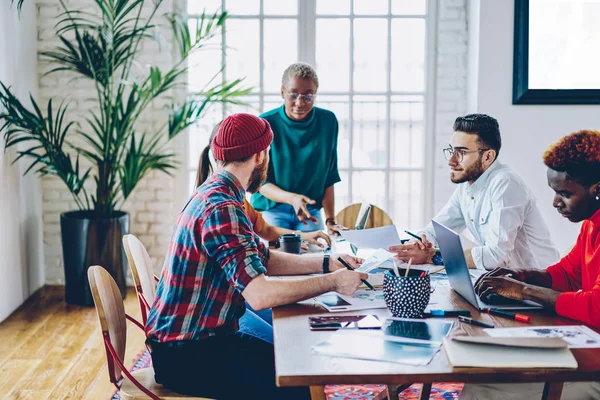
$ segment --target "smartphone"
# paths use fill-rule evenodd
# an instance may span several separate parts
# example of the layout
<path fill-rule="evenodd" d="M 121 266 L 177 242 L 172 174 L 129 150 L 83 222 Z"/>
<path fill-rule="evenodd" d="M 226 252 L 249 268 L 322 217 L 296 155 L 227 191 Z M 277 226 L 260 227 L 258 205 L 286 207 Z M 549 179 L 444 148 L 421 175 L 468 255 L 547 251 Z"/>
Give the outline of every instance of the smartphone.
<path fill-rule="evenodd" d="M 382 323 L 375 315 L 353 315 L 349 316 L 313 316 L 309 317 L 310 330 L 326 330 L 349 329 L 379 329 L 382 327 Z"/>

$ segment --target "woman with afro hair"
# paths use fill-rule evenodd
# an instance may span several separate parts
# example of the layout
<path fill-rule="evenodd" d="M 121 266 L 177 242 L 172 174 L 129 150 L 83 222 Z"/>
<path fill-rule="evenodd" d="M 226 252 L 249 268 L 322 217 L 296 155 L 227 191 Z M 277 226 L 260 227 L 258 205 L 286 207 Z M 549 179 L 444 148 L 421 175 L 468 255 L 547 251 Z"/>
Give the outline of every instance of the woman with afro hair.
<path fill-rule="evenodd" d="M 561 138 L 544 153 L 543 161 L 547 168 L 547 183 L 554 191 L 553 205 L 558 213 L 572 222 L 583 222 L 576 242 L 571 251 L 556 264 L 542 270 L 527 269 L 511 270 L 499 268 L 482 276 L 476 284 L 476 291 L 481 297 L 494 293 L 517 300 L 532 300 L 564 317 L 585 323 L 600 329 L 600 131 L 582 130 Z M 542 394 L 544 384 L 538 383 L 501 385 L 466 385 L 460 399 L 528 399 Z M 561 399 L 600 399 L 600 382 L 584 383 L 565 383 Z M 510 273 L 512 277 L 504 276 Z"/>

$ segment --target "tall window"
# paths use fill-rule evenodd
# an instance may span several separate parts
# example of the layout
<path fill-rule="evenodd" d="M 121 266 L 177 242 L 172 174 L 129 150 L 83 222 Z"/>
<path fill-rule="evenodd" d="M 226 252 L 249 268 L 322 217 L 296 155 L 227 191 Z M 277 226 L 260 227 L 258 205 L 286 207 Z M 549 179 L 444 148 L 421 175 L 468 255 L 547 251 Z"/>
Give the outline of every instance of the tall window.
<path fill-rule="evenodd" d="M 226 69 L 216 78 L 229 80 L 246 76 L 245 83 L 254 87 L 252 94 L 244 99 L 250 107 L 213 108 L 211 115 L 189 132 L 189 169 L 190 189 L 193 183 L 200 150 L 206 145 L 212 126 L 228 114 L 241 111 L 260 113 L 281 105 L 281 75 L 288 65 L 298 60 L 308 62 L 316 67 L 320 84 L 315 105 L 334 111 L 339 121 L 338 163 L 342 181 L 336 185 L 336 212 L 347 205 L 365 200 L 386 210 L 397 225 L 416 228 L 423 223 L 424 205 L 425 139 L 424 120 L 426 25 L 427 0 L 216 0 L 202 1 L 188 0 L 189 24 L 195 24 L 197 16 L 205 9 L 211 12 L 221 7 L 230 13 L 224 33 L 215 43 L 213 50 L 197 53 L 197 59 L 190 58 L 189 84 L 192 91 L 201 90 L 207 76 L 212 76 L 224 64 Z"/>

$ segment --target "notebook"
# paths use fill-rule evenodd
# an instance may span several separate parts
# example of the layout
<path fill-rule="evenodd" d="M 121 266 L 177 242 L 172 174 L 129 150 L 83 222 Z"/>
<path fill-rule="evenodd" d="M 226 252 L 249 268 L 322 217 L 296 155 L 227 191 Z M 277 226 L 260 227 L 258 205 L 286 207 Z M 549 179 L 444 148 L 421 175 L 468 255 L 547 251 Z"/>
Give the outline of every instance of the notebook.
<path fill-rule="evenodd" d="M 455 367 L 507 368 L 565 368 L 576 369 L 578 365 L 566 342 L 559 338 L 495 338 L 484 336 L 469 337 L 465 335 L 443 339 L 443 346 L 451 365 Z"/>

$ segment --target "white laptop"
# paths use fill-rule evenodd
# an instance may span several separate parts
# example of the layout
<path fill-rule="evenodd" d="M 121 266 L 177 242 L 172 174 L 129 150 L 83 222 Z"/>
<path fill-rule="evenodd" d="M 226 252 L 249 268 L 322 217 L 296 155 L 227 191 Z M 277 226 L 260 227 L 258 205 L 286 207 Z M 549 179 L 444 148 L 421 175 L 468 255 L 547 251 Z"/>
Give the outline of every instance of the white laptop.
<path fill-rule="evenodd" d="M 489 302 L 482 301 L 476 293 L 473 286 L 461 243 L 459 234 L 434 220 L 432 222 L 444 261 L 444 264 L 449 281 L 451 287 L 473 306 L 480 310 L 491 308 L 503 310 L 515 310 L 538 309 L 543 307 L 541 305 L 532 301 L 518 301 L 495 295 L 489 299 Z"/>

